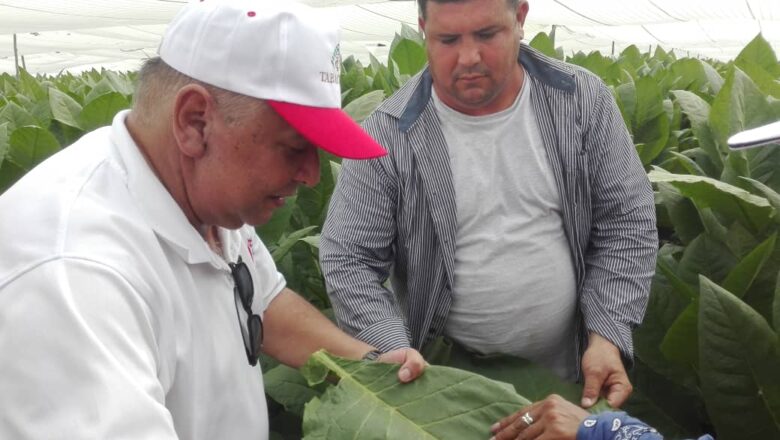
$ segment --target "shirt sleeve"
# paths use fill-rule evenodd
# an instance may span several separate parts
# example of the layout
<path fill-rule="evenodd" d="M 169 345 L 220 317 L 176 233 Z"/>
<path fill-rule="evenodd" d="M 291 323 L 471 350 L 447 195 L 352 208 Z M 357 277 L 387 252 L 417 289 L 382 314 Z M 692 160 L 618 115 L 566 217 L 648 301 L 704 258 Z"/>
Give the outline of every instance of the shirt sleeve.
<path fill-rule="evenodd" d="M 346 332 L 384 352 L 410 346 L 409 335 L 396 296 L 385 286 L 395 257 L 397 194 L 395 187 L 397 176 L 390 174 L 391 166 L 383 166 L 392 159 L 384 157 L 380 159 L 360 161 L 344 159 L 337 184 L 332 195 L 321 238 L 319 257 L 327 289 L 339 326 Z M 366 127 L 368 132 L 381 141 L 382 137 L 378 122 L 373 128 Z"/>
<path fill-rule="evenodd" d="M 586 274 L 581 293 L 581 304 L 587 330 L 595 332 L 608 339 L 619 348 L 626 359 L 631 360 L 633 356 L 632 329 L 642 321 L 649 295 L 650 285 L 654 273 L 658 244 L 654 199 L 652 188 L 612 95 L 604 83 L 598 82 L 598 94 L 589 121 L 584 143 L 588 156 L 592 222 L 585 256 Z"/>
<path fill-rule="evenodd" d="M 117 272 L 97 262 L 72 258 L 49 261 L 28 270 L 6 284 L 0 292 L 0 350 L 4 359 L 0 364 L 0 408 L 4 409 L 0 422 L 0 438 L 141 438 L 176 439 L 172 417 L 164 403 L 165 391 L 157 375 L 160 354 L 156 343 L 157 321 L 140 293 Z"/>

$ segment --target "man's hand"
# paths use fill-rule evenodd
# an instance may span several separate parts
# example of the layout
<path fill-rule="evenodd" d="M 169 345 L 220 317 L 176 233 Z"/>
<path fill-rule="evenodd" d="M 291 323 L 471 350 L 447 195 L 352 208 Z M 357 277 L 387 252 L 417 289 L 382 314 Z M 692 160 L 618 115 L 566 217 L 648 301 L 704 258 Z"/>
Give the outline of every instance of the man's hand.
<path fill-rule="evenodd" d="M 584 408 L 592 407 L 600 396 L 604 396 L 611 407 L 618 408 L 626 401 L 633 389 L 622 362 L 620 353 L 618 348 L 605 338 L 595 333 L 589 332 L 589 345 L 582 358 L 582 367 L 584 378 L 584 389 L 581 403 Z"/>
<path fill-rule="evenodd" d="M 410 348 L 405 348 L 394 350 L 383 354 L 376 360 L 380 362 L 401 364 L 398 374 L 399 381 L 403 383 L 407 383 L 412 381 L 422 375 L 427 364 L 419 352 Z"/>
<path fill-rule="evenodd" d="M 546 398 L 521 409 L 514 414 L 503 419 L 491 427 L 491 431 L 494 435 L 493 440 L 535 439 L 540 440 L 574 440 L 581 422 L 588 416 L 588 412 L 556 395 L 551 395 Z"/>

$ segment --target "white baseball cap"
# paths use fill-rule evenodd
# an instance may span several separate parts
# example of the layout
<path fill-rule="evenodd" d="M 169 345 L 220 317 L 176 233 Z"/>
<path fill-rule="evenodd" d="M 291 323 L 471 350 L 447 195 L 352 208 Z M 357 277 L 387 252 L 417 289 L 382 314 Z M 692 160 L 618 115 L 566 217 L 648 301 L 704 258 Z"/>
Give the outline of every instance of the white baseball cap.
<path fill-rule="evenodd" d="M 730 148 L 735 149 L 739 149 L 750 148 L 773 143 L 780 143 L 780 120 L 766 125 L 740 132 L 730 137 L 727 142 Z"/>
<path fill-rule="evenodd" d="M 179 72 L 205 83 L 237 93 L 265 100 L 284 120 L 313 144 L 337 156 L 355 159 L 367 159 L 385 155 L 386 151 L 341 109 L 339 31 L 338 26 L 325 20 L 312 8 L 287 0 L 208 0 L 186 4 L 168 26 L 159 48 L 159 54 L 163 61 Z"/>

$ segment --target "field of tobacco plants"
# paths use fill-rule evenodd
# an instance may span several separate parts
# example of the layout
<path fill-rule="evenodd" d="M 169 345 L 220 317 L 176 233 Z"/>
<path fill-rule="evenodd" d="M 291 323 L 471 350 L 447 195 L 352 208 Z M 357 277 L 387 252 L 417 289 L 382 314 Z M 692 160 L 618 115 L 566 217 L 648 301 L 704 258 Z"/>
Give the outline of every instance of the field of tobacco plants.
<path fill-rule="evenodd" d="M 725 139 L 735 132 L 780 119 L 780 65 L 770 45 L 759 35 L 735 59 L 727 63 L 679 57 L 660 48 L 645 54 L 632 45 L 615 57 L 594 53 L 567 54 L 555 46 L 553 35 L 540 34 L 529 44 L 547 54 L 590 69 L 611 87 L 655 191 L 661 245 L 650 302 L 643 325 L 634 332 L 636 361 L 630 372 L 636 390 L 624 409 L 650 423 L 672 439 L 712 433 L 720 440 L 780 438 L 780 253 L 777 237 L 780 226 L 780 148 L 772 146 L 737 152 L 728 150 Z M 430 370 L 421 380 L 402 389 L 392 386 L 392 366 L 347 361 L 318 352 L 300 372 L 263 358 L 273 439 L 359 437 L 360 426 L 383 426 L 397 438 L 472 438 L 483 438 L 494 421 L 525 403 L 555 392 L 577 401 L 581 391 L 577 385 L 560 383 L 551 373 L 529 363 L 477 364 L 455 358 Z M 42 160 L 96 127 L 108 125 L 116 112 L 131 105 L 135 74 L 100 71 L 37 78 L 22 71 L 19 77 L 0 74 L 0 193 Z M 319 233 L 340 167 L 338 160 L 323 153 L 320 184 L 313 188 L 302 188 L 259 231 L 290 286 L 328 314 L 330 307 L 317 261 Z M 372 58 L 367 66 L 349 58 L 344 61 L 341 79 L 345 109 L 359 122 L 427 63 L 422 38 L 413 30 L 405 27 L 393 42 L 387 63 Z M 513 382 L 517 392 L 482 375 Z M 340 377 L 338 386 L 325 377 Z M 408 412 L 390 410 L 402 405 Z"/>

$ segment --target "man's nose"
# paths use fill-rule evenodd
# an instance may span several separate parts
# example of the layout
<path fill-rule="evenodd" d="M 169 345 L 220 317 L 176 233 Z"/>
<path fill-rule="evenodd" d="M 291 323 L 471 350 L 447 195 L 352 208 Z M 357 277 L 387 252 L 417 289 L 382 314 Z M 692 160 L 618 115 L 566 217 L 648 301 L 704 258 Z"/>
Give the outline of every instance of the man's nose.
<path fill-rule="evenodd" d="M 479 47 L 475 42 L 465 39 L 461 45 L 459 49 L 459 56 L 458 60 L 460 65 L 465 66 L 473 66 L 480 63 L 481 59 L 480 51 Z"/>

